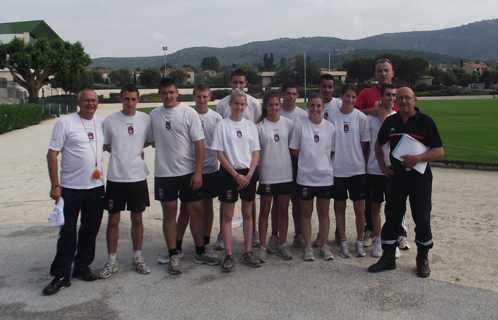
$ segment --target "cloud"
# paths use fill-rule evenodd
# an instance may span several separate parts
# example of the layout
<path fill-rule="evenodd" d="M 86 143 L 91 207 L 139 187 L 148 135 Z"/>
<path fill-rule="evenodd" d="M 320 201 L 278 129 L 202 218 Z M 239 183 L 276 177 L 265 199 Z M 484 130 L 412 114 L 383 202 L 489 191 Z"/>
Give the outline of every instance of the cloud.
<path fill-rule="evenodd" d="M 351 19 L 351 24 L 353 28 L 353 29 L 357 30 L 361 30 L 363 25 L 363 21 L 361 17 L 360 16 L 356 16 Z"/>
<path fill-rule="evenodd" d="M 154 31 L 152 35 L 153 37 L 154 38 L 159 40 L 163 40 L 167 38 L 162 34 L 156 31 Z"/>
<path fill-rule="evenodd" d="M 231 31 L 229 32 L 229 36 L 233 38 L 241 38 L 245 37 L 245 31 L 241 30 L 243 31 Z"/>

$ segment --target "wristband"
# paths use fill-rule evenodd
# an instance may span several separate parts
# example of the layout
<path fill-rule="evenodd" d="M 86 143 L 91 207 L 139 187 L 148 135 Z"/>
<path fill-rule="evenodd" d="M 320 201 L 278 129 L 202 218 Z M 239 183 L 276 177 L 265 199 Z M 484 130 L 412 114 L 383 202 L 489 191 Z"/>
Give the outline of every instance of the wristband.
<path fill-rule="evenodd" d="M 61 185 L 57 184 L 59 185 L 52 185 L 51 188 L 53 189 L 58 187 Z"/>

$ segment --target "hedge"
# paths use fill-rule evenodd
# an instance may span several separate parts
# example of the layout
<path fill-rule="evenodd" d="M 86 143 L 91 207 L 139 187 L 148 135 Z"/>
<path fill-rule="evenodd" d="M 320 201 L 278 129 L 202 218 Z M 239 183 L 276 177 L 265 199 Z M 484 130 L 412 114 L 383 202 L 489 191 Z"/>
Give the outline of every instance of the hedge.
<path fill-rule="evenodd" d="M 29 126 L 29 125 L 38 124 L 41 120 L 42 114 L 40 105 L 34 104 L 26 104 L 18 105 L 6 104 L 2 104 L 0 107 L 0 134 L 8 131 Z"/>

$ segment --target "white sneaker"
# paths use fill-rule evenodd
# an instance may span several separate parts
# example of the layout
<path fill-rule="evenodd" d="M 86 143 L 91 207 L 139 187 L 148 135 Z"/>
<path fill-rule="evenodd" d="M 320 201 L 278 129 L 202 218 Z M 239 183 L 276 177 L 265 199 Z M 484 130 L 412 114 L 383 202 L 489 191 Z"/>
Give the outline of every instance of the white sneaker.
<path fill-rule="evenodd" d="M 349 251 L 349 245 L 347 239 L 343 240 L 341 240 L 340 247 L 340 256 L 344 258 L 350 258 L 351 256 L 350 252 Z"/>
<path fill-rule="evenodd" d="M 284 260 L 288 260 L 292 259 L 292 255 L 287 245 L 287 244 L 283 243 L 285 244 L 280 245 L 277 250 L 277 254 L 281 256 Z"/>
<path fill-rule="evenodd" d="M 253 230 L 252 239 L 252 247 L 259 247 L 261 245 L 259 239 L 259 232 L 257 230 Z"/>
<path fill-rule="evenodd" d="M 366 255 L 366 253 L 364 249 L 364 245 L 363 240 L 356 240 L 355 248 L 356 250 L 356 256 L 359 257 L 365 257 Z"/>
<path fill-rule="evenodd" d="M 267 261 L 268 257 L 267 249 L 262 246 L 260 246 L 258 250 L 254 253 L 254 257 L 259 260 L 260 263 L 263 263 Z"/>
<path fill-rule="evenodd" d="M 99 276 L 100 279 L 106 279 L 110 277 L 114 273 L 118 271 L 117 260 L 115 263 L 111 263 L 109 260 L 105 265 L 103 269 L 100 271 Z"/>
<path fill-rule="evenodd" d="M 205 252 L 209 255 L 214 257 L 218 257 L 218 256 L 213 247 L 209 244 L 205 245 L 204 244 Z"/>
<path fill-rule="evenodd" d="M 293 242 L 293 247 L 297 248 L 301 251 L 304 251 L 305 245 L 304 239 L 302 234 L 298 234 L 300 235 L 295 236 Z"/>
<path fill-rule="evenodd" d="M 367 230 L 364 232 L 363 239 L 363 245 L 364 247 L 368 247 L 372 245 L 375 240 L 375 233 L 369 230 Z"/>
<path fill-rule="evenodd" d="M 184 254 L 183 250 L 177 250 L 178 259 L 180 260 L 184 260 L 185 257 Z"/>
<path fill-rule="evenodd" d="M 219 233 L 217 237 L 217 239 L 215 243 L 214 244 L 214 249 L 217 250 L 224 250 L 225 248 L 223 239 L 221 233 Z"/>
<path fill-rule="evenodd" d="M 398 239 L 399 249 L 406 250 L 410 249 L 410 245 L 406 237 L 402 236 L 399 236 Z"/>
<path fill-rule="evenodd" d="M 321 247 L 321 239 L 319 234 L 317 234 L 317 238 L 312 242 L 312 247 L 317 248 Z"/>
<path fill-rule="evenodd" d="M 395 258 L 398 259 L 400 258 L 400 251 L 398 247 L 396 247 L 395 254 Z"/>
<path fill-rule="evenodd" d="M 275 253 L 276 252 L 279 245 L 278 237 L 274 235 L 271 235 L 267 248 L 267 252 L 271 254 Z"/>
<path fill-rule="evenodd" d="M 334 258 L 334 257 L 331 251 L 330 252 L 330 247 L 326 246 L 324 246 L 320 248 L 320 256 L 326 261 L 333 260 Z"/>
<path fill-rule="evenodd" d="M 381 243 L 376 243 L 376 247 L 375 245 L 373 252 L 372 250 L 372 256 L 376 258 L 378 258 L 382 257 L 383 252 Z"/>
<path fill-rule="evenodd" d="M 149 268 L 143 259 L 139 259 L 141 260 L 135 262 L 135 261 L 132 262 L 132 266 L 131 268 L 141 274 L 148 274 L 150 273 L 150 269 Z"/>
<path fill-rule="evenodd" d="M 158 258 L 157 261 L 160 264 L 168 264 L 170 260 L 169 253 L 167 250 L 166 253 Z"/>
<path fill-rule="evenodd" d="M 309 244 L 308 246 L 307 244 L 304 250 L 304 260 L 307 261 L 315 261 L 313 250 L 312 246 Z"/>

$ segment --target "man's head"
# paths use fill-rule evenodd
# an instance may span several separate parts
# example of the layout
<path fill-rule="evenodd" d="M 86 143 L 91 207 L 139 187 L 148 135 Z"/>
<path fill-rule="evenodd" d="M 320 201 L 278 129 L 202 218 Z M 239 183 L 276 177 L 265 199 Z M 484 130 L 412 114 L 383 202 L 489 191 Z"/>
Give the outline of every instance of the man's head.
<path fill-rule="evenodd" d="M 83 118 L 88 120 L 92 119 L 98 107 L 98 100 L 97 95 L 94 90 L 89 89 L 85 89 L 80 91 L 77 98 L 77 104 L 80 108 L 79 115 Z"/>
<path fill-rule="evenodd" d="M 139 91 L 137 87 L 135 85 L 131 84 L 127 84 L 121 89 L 120 93 L 119 100 L 122 105 L 123 109 L 122 110 L 123 114 L 130 116 L 135 114 L 136 110 L 136 107 L 139 101 Z"/>
<path fill-rule="evenodd" d="M 332 100 L 332 95 L 335 89 L 335 84 L 333 76 L 329 74 L 324 74 L 320 77 L 319 84 L 319 90 L 324 99 L 325 104 L 326 103 Z"/>
<path fill-rule="evenodd" d="M 392 66 L 391 60 L 384 58 L 381 59 L 377 60 L 375 64 L 375 71 L 374 76 L 378 81 L 378 86 L 379 88 L 386 84 L 391 84 L 394 73 Z"/>
<path fill-rule="evenodd" d="M 243 91 L 245 87 L 247 84 L 245 72 L 241 69 L 235 69 L 231 74 L 231 76 L 229 82 L 232 88 L 232 90 L 238 89 L 242 91 Z"/>
<path fill-rule="evenodd" d="M 177 88 L 176 83 L 173 79 L 167 78 L 160 80 L 159 87 L 159 91 L 158 93 L 162 101 L 165 108 L 173 108 L 177 106 L 178 104 L 177 102 L 177 98 L 179 93 Z"/>
<path fill-rule="evenodd" d="M 282 107 L 286 108 L 290 108 L 294 107 L 299 95 L 298 94 L 298 86 L 295 82 L 289 81 L 290 82 L 285 82 L 282 87 L 282 91 L 281 94 L 283 101 L 282 103 Z"/>
<path fill-rule="evenodd" d="M 389 111 L 393 108 L 396 98 L 396 91 L 395 87 L 389 84 L 383 85 L 380 89 L 381 106 L 385 108 Z"/>
<path fill-rule="evenodd" d="M 409 114 L 407 115 L 414 113 L 414 108 L 417 101 L 417 99 L 415 96 L 414 92 L 410 88 L 406 87 L 401 87 L 398 91 L 396 95 L 396 103 L 399 109 L 399 111 L 402 115 L 405 114 Z"/>
<path fill-rule="evenodd" d="M 207 108 L 208 102 L 210 101 L 211 97 L 211 92 L 209 86 L 206 84 L 201 82 L 197 84 L 194 88 L 193 93 L 193 98 L 195 102 L 196 108 Z"/>

